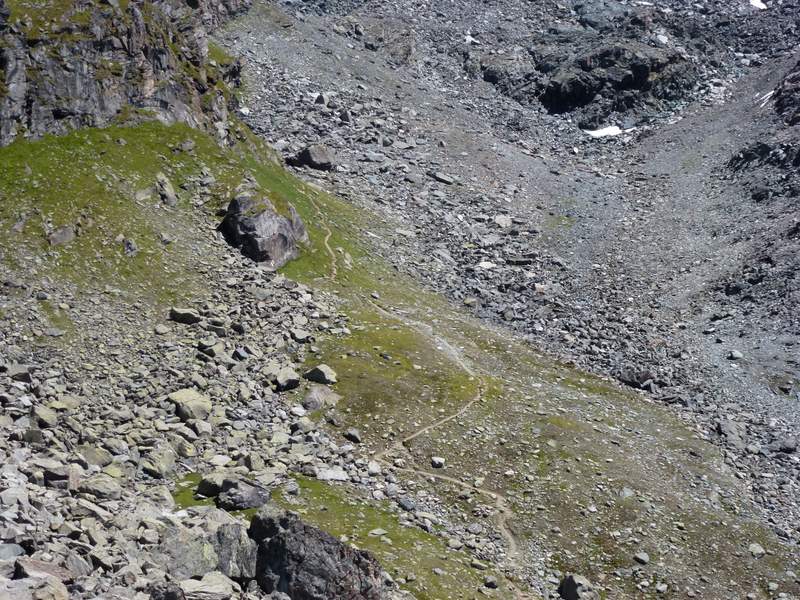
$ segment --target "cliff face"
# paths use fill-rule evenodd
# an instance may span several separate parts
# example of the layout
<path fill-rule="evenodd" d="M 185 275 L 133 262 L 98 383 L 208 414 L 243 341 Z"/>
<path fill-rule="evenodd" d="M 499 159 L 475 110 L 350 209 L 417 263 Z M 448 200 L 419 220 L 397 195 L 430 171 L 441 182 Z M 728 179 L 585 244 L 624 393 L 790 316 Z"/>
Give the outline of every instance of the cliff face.
<path fill-rule="evenodd" d="M 209 53 L 207 32 L 229 17 L 248 7 L 250 0 L 153 0 L 110 0 L 102 3 L 96 0 L 48 0 L 45 4 L 29 5 L 21 0 L 0 0 L 0 145 L 6 145 L 18 137 L 39 137 L 46 133 L 61 134 L 79 127 L 106 125 L 133 111 L 142 111 L 164 122 L 182 122 L 212 131 L 223 141 L 227 135 L 225 127 L 229 102 L 227 84 L 238 78 L 239 64 Z"/>

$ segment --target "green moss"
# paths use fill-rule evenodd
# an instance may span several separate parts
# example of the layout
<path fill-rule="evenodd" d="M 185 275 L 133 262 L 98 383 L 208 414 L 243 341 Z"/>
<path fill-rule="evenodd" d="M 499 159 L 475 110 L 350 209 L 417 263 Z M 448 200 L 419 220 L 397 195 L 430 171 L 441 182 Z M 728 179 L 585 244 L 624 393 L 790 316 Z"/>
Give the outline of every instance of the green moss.
<path fill-rule="evenodd" d="M 34 43 L 45 40 L 58 40 L 72 42 L 90 38 L 75 31 L 75 28 L 82 29 L 88 28 L 91 20 L 91 10 L 99 10 L 99 4 L 77 10 L 75 4 L 72 0 L 7 0 L 6 4 L 11 13 L 9 19 L 11 23 L 19 22 L 22 26 L 22 30 L 27 39 Z"/>
<path fill-rule="evenodd" d="M 228 65 L 234 63 L 236 59 L 225 51 L 222 47 L 215 43 L 209 41 L 208 48 L 208 59 L 221 66 Z"/>

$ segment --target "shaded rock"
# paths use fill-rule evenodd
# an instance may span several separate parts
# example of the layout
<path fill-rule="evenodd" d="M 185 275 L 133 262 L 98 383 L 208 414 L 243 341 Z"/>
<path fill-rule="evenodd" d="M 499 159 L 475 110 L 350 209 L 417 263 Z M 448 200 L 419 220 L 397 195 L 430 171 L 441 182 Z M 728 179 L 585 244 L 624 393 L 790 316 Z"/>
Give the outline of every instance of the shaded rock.
<path fill-rule="evenodd" d="M 176 582 L 163 582 L 155 584 L 150 587 L 150 600 L 185 600 L 185 596 L 182 588 Z"/>
<path fill-rule="evenodd" d="M 239 248 L 244 255 L 273 269 L 277 269 L 298 255 L 297 244 L 308 240 L 308 236 L 304 225 L 293 207 L 289 207 L 290 213 L 289 217 L 281 216 L 267 198 L 256 199 L 247 194 L 241 194 L 230 202 L 226 215 L 219 227 L 229 245 Z"/>
<path fill-rule="evenodd" d="M 353 600 L 378 600 L 382 595 L 382 570 L 378 562 L 370 553 L 347 546 L 332 536 L 301 521 L 296 514 L 277 510 L 271 506 L 260 511 L 254 518 L 249 531 L 251 537 L 258 543 L 257 580 L 261 588 L 268 593 L 275 591 L 286 593 L 292 598 L 307 600 L 327 600 L 333 598 L 347 598 Z"/>
<path fill-rule="evenodd" d="M 198 484 L 197 494 L 209 498 L 215 497 L 222 491 L 222 487 L 226 477 L 225 473 L 217 472 L 204 476 Z"/>
<path fill-rule="evenodd" d="M 275 376 L 274 382 L 278 391 L 286 391 L 297 388 L 300 383 L 300 375 L 290 367 L 282 367 Z"/>
<path fill-rule="evenodd" d="M 170 320 L 180 323 L 190 325 L 202 321 L 202 318 L 197 311 L 187 308 L 171 307 L 169 316 Z"/>
<path fill-rule="evenodd" d="M 231 523 L 221 525 L 211 538 L 211 543 L 217 553 L 218 559 L 217 569 L 231 579 L 238 580 L 253 579 L 256 574 L 257 544 L 249 537 L 247 527 L 241 523 Z"/>
<path fill-rule="evenodd" d="M 196 420 L 205 420 L 210 414 L 212 407 L 210 399 L 193 388 L 184 388 L 168 394 L 168 399 L 175 404 L 176 413 L 183 421 Z"/>
<path fill-rule="evenodd" d="M 225 479 L 222 485 L 222 489 L 216 499 L 216 503 L 219 508 L 230 511 L 243 510 L 260 507 L 266 503 L 269 499 L 269 492 L 262 488 L 251 484 L 245 481 L 236 479 Z"/>
<path fill-rule="evenodd" d="M 234 591 L 238 589 L 238 585 L 236 584 L 223 574 L 215 571 L 205 574 L 200 580 L 192 579 L 183 580 L 179 585 L 184 595 L 185 600 L 229 600 L 234 595 Z"/>
<path fill-rule="evenodd" d="M 565 600 L 600 600 L 600 594 L 594 590 L 592 585 L 585 577 L 575 574 L 569 574 L 561 580 L 558 590 L 560 597 Z"/>
<path fill-rule="evenodd" d="M 305 166 L 319 170 L 331 170 L 334 166 L 335 162 L 335 158 L 331 150 L 326 146 L 320 144 L 316 144 L 307 147 L 286 162 L 294 166 Z"/>
<path fill-rule="evenodd" d="M 337 376 L 334 370 L 326 364 L 321 364 L 314 367 L 304 374 L 304 378 L 310 381 L 321 384 L 333 384 L 337 382 Z"/>

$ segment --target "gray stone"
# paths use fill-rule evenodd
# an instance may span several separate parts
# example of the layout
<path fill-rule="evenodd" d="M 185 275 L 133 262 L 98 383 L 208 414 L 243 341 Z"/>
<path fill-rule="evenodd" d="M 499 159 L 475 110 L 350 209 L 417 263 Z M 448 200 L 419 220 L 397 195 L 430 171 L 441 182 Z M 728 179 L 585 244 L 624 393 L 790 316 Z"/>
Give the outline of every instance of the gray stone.
<path fill-rule="evenodd" d="M 269 499 L 269 492 L 265 489 L 242 480 L 238 479 L 225 479 L 222 484 L 222 488 L 216 499 L 216 503 L 218 507 L 226 510 L 233 511 L 244 510 L 253 508 L 257 508 L 267 503 Z"/>
<path fill-rule="evenodd" d="M 600 596 L 598 592 L 594 590 L 593 586 L 585 577 L 575 574 L 569 574 L 561 580 L 558 590 L 560 597 L 564 600 L 600 600 Z"/>
<path fill-rule="evenodd" d="M 319 170 L 332 170 L 335 164 L 335 158 L 331 150 L 327 147 L 321 144 L 315 144 L 307 147 L 287 161 L 294 166 L 305 166 Z"/>
<path fill-rule="evenodd" d="M 198 312 L 192 309 L 177 307 L 171 307 L 169 316 L 170 320 L 180 323 L 190 325 L 202 321 L 202 318 Z"/>
<path fill-rule="evenodd" d="M 304 374 L 304 378 L 308 380 L 316 383 L 329 385 L 337 383 L 337 376 L 334 370 L 326 364 L 320 364 L 311 369 Z"/>
<path fill-rule="evenodd" d="M 247 194 L 241 194 L 230 202 L 224 219 L 220 225 L 220 229 L 229 245 L 239 248 L 244 255 L 257 262 L 264 263 L 269 269 L 277 269 L 298 255 L 297 245 L 307 241 L 308 237 L 304 224 L 293 207 L 288 208 L 290 213 L 287 217 L 279 214 L 267 198 L 255 199 Z"/>
<path fill-rule="evenodd" d="M 120 484 L 113 478 L 106 474 L 100 473 L 89 478 L 80 483 L 78 488 L 81 493 L 90 494 L 99 499 L 120 499 L 122 490 Z"/>
<path fill-rule="evenodd" d="M 282 367 L 275 376 L 274 382 L 278 391 L 288 391 L 297 388 L 300 383 L 300 376 L 295 370 L 290 367 Z"/>
<path fill-rule="evenodd" d="M 175 404 L 176 413 L 184 422 L 194 420 L 204 420 L 208 418 L 212 408 L 212 403 L 208 397 L 193 388 L 184 388 L 168 394 L 168 399 Z"/>
<path fill-rule="evenodd" d="M 204 575 L 201 580 L 189 579 L 180 582 L 180 587 L 184 594 L 185 600 L 229 600 L 234 596 L 234 591 L 238 589 L 238 585 L 220 572 L 211 572 Z"/>
<path fill-rule="evenodd" d="M 257 545 L 248 535 L 247 527 L 243 524 L 238 522 L 221 525 L 211 538 L 211 543 L 217 553 L 218 559 L 217 569 L 226 576 L 236 580 L 254 579 L 256 572 Z"/>

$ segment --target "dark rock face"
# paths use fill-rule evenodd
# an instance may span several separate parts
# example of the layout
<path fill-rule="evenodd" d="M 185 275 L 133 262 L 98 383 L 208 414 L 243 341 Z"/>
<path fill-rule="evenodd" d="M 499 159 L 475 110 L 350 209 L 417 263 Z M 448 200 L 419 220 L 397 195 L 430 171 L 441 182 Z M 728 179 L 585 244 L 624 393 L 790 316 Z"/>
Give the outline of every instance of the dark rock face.
<path fill-rule="evenodd" d="M 230 82 L 238 77 L 239 65 L 212 68 L 208 63 L 207 30 L 250 5 L 249 0 L 199 1 L 192 7 L 175 0 L 158 0 L 147 5 L 131 2 L 124 11 L 115 3 L 97 5 L 87 0 L 69 3 L 63 12 L 42 25 L 6 9 L 0 12 L 0 145 L 6 145 L 18 136 L 39 137 L 47 133 L 61 134 L 80 127 L 108 125 L 127 106 L 146 110 L 165 122 L 182 122 L 220 132 L 212 124 L 227 121 L 227 102 L 215 85 L 220 80 Z"/>
<path fill-rule="evenodd" d="M 261 510 L 253 519 L 249 532 L 251 537 L 258 542 L 257 581 L 265 592 L 281 592 L 296 600 L 326 600 L 332 598 L 352 600 L 379 600 L 382 596 L 382 580 L 380 564 L 368 552 L 357 550 L 343 544 L 328 534 L 304 523 L 294 514 L 268 506 Z"/>
<path fill-rule="evenodd" d="M 674 102 L 685 98 L 703 77 L 702 68 L 668 36 L 656 32 L 672 29 L 672 34 L 692 40 L 703 53 L 708 44 L 703 31 L 685 24 L 668 23 L 669 18 L 642 8 L 633 9 L 610 0 L 579 3 L 574 6 L 579 25 L 556 24 L 544 32 L 533 34 L 530 46 L 499 55 L 471 51 L 466 53 L 465 67 L 467 71 L 497 86 L 500 91 L 524 104 L 540 103 L 550 114 L 574 113 L 581 128 L 595 128 L 615 117 L 629 119 L 645 118 Z"/>
<path fill-rule="evenodd" d="M 255 261 L 265 263 L 271 268 L 276 269 L 297 256 L 297 244 L 308 240 L 306 229 L 294 208 L 290 207 L 290 217 L 279 215 L 268 199 L 255 199 L 247 194 L 240 194 L 229 204 L 225 218 L 221 224 L 220 229 L 228 243 L 240 249 L 243 254 Z"/>
<path fill-rule="evenodd" d="M 778 88 L 775 92 L 775 106 L 777 111 L 785 120 L 788 125 L 793 125 L 800 124 L 800 61 L 795 66 L 786 76 Z"/>
<path fill-rule="evenodd" d="M 231 579 L 238 581 L 254 580 L 256 574 L 257 544 L 248 537 L 246 526 L 239 523 L 231 523 L 220 526 L 212 537 L 211 542 L 216 551 L 218 558 L 218 570 Z"/>

